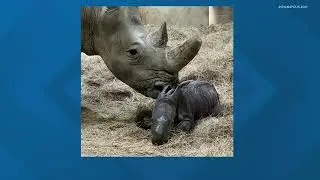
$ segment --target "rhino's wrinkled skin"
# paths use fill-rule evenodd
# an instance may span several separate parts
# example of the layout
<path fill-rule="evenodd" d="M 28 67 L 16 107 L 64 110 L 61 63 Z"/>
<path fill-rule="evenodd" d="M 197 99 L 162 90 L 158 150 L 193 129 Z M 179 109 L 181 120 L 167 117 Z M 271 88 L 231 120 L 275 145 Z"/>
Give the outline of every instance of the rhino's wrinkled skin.
<path fill-rule="evenodd" d="M 119 79 L 140 93 L 148 97 L 157 98 L 157 97 L 165 85 L 175 85 L 178 81 L 178 72 L 193 59 L 200 49 L 202 42 L 199 37 L 195 37 L 188 40 L 179 46 L 169 50 L 166 46 L 168 40 L 168 36 L 165 22 L 158 31 L 152 34 L 147 33 L 141 22 L 141 18 L 139 12 L 138 7 L 83 7 L 81 10 L 81 50 L 88 55 L 100 55 L 111 72 Z"/>
<path fill-rule="evenodd" d="M 181 83 L 176 89 L 167 90 L 170 89 L 167 87 L 162 91 L 156 101 L 151 120 L 152 143 L 156 145 L 160 145 L 168 142 L 170 130 L 175 127 L 177 132 L 178 131 L 190 132 L 194 127 L 198 119 L 206 117 L 210 115 L 214 116 L 219 114 L 221 111 L 221 106 L 219 96 L 215 88 L 212 83 L 207 82 L 203 81 L 196 81 L 190 80 Z"/>

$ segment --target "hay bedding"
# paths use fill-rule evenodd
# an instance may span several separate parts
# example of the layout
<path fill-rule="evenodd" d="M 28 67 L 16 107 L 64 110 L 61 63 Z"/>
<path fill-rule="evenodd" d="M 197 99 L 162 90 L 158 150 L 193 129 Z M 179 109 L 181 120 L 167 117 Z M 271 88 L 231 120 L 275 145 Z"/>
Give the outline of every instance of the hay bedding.
<path fill-rule="evenodd" d="M 219 94 L 224 108 L 222 117 L 208 117 L 199 121 L 194 131 L 190 134 L 177 134 L 172 137 L 167 144 L 160 146 L 153 146 L 151 142 L 151 135 L 150 130 L 145 130 L 137 127 L 134 121 L 136 113 L 142 108 L 148 106 L 155 101 L 150 98 L 144 97 L 114 77 L 103 62 L 99 56 L 88 56 L 82 52 L 81 57 L 81 73 L 82 77 L 81 82 L 82 109 L 81 134 L 81 152 L 82 156 L 178 156 L 211 156 L 228 157 L 233 156 L 233 24 L 217 25 L 199 28 L 180 28 L 168 27 L 169 39 L 168 46 L 173 47 L 195 34 L 197 34 L 202 38 L 203 44 L 198 54 L 185 68 L 180 71 L 179 77 L 181 80 L 192 79 L 199 79 L 213 82 Z M 156 31 L 158 27 L 147 25 L 146 28 L 150 31 Z"/>

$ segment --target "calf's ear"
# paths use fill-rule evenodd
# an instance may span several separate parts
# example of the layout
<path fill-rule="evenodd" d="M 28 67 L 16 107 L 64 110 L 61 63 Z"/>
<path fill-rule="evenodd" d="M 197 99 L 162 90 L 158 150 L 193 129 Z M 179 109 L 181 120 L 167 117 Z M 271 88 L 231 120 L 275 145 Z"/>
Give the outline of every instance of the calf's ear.
<path fill-rule="evenodd" d="M 167 91 L 171 88 L 170 87 L 168 84 L 167 87 L 166 85 L 160 93 L 158 97 L 159 98 L 164 98 L 162 97 L 166 96 Z"/>
<path fill-rule="evenodd" d="M 177 88 L 176 86 L 176 88 L 171 95 L 170 95 L 173 101 L 177 102 L 179 96 L 181 92 L 181 89 L 179 85 Z"/>

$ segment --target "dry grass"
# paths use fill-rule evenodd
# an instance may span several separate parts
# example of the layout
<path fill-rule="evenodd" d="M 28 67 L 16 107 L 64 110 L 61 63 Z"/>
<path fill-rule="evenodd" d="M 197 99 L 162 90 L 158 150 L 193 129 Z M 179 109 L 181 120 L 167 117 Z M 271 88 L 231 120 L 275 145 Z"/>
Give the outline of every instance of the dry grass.
<path fill-rule="evenodd" d="M 218 25 L 202 28 L 169 28 L 169 46 L 175 46 L 194 34 L 200 35 L 203 41 L 202 46 L 198 54 L 180 73 L 180 79 L 200 79 L 212 82 L 216 87 L 224 107 L 223 114 L 221 117 L 208 117 L 199 121 L 194 131 L 190 134 L 177 134 L 172 137 L 167 144 L 160 146 L 153 146 L 151 142 L 151 135 L 149 130 L 145 130 L 137 127 L 134 121 L 137 112 L 141 107 L 150 105 L 155 101 L 150 98 L 147 98 L 136 92 L 125 84 L 115 78 L 107 68 L 99 56 L 88 56 L 81 53 L 82 73 L 81 85 L 82 107 L 81 144 L 81 150 L 82 156 L 209 156 L 228 157 L 233 156 L 233 24 L 226 24 L 224 25 Z M 155 31 L 158 27 L 148 26 L 145 27 L 150 31 Z"/>

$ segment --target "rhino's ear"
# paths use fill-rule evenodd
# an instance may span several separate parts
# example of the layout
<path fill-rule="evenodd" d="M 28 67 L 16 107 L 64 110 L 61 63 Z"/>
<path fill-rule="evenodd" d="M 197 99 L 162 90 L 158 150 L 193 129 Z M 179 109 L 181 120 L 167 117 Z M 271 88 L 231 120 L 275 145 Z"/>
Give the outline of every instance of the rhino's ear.
<path fill-rule="evenodd" d="M 111 15 L 115 13 L 115 12 L 119 10 L 120 7 L 116 6 L 109 6 L 105 9 L 105 12 L 107 15 Z"/>
<path fill-rule="evenodd" d="M 160 48 L 162 48 L 166 47 L 168 41 L 168 37 L 166 23 L 165 21 L 161 26 L 160 29 L 152 34 L 151 33 L 152 42 L 153 46 Z"/>

